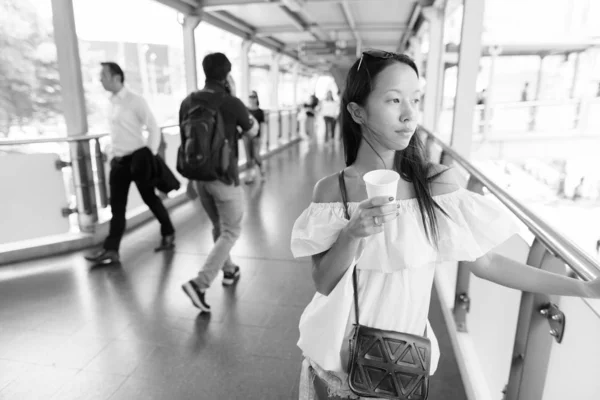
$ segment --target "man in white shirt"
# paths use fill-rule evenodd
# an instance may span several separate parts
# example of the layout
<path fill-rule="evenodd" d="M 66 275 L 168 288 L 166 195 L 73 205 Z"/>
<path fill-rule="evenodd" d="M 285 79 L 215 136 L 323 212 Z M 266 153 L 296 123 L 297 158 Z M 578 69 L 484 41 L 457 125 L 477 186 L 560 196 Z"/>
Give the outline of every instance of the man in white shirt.
<path fill-rule="evenodd" d="M 162 241 L 156 251 L 174 248 L 174 229 L 167 211 L 150 181 L 139 177 L 150 175 L 145 172 L 149 167 L 145 153 L 151 151 L 150 159 L 157 154 L 161 139 L 161 133 L 154 117 L 147 103 L 143 98 L 124 87 L 124 73 L 117 63 L 109 62 L 102 63 L 101 82 L 105 90 L 112 92 L 110 112 L 111 166 L 109 182 L 110 188 L 110 202 L 112 215 L 109 234 L 102 249 L 89 254 L 85 258 L 96 263 L 113 263 L 119 261 L 119 247 L 126 225 L 126 210 L 128 193 L 132 181 L 135 183 L 143 200 L 161 224 Z M 148 132 L 147 141 L 143 135 L 144 126 Z"/>

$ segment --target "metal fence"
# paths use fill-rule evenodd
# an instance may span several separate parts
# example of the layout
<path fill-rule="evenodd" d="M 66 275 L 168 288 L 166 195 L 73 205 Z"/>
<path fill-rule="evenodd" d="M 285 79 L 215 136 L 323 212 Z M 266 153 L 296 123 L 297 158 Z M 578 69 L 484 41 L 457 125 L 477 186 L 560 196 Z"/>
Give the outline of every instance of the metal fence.
<path fill-rule="evenodd" d="M 102 134 L 16 140 L 0 140 L 0 185 L 3 189 L 0 199 L 0 244 L 42 239 L 71 232 L 94 232 L 98 224 L 110 219 L 108 174 L 109 168 L 103 145 L 109 134 Z M 265 155 L 287 144 L 298 137 L 296 109 L 281 110 L 265 110 L 265 123 L 262 130 L 262 146 L 261 153 Z M 187 180 L 178 174 L 175 167 L 177 151 L 180 142 L 178 125 L 161 126 L 162 140 L 159 153 L 182 183 L 182 188 L 176 193 L 169 193 L 171 198 L 184 192 Z M 128 213 L 147 208 L 133 184 L 128 197 Z M 238 147 L 240 152 L 239 162 L 242 167 L 246 164 L 245 146 L 240 142 Z"/>
<path fill-rule="evenodd" d="M 469 374 L 468 379 L 480 382 L 470 396 L 479 400 L 495 399 L 524 400 L 600 399 L 600 359 L 600 342 L 596 339 L 600 331 L 600 302 L 581 298 L 550 296 L 512 290 L 472 276 L 467 266 L 463 262 L 440 269 L 435 281 L 442 288 L 441 299 L 448 309 L 452 307 L 452 324 L 457 331 L 454 336 L 461 353 L 463 374 Z M 468 161 L 430 132 L 424 131 L 427 152 L 432 161 L 454 166 L 463 173 L 467 189 L 493 198 L 519 219 L 524 229 L 523 235 L 512 239 L 499 248 L 498 252 L 537 268 L 585 280 L 595 279 L 600 276 L 600 265 L 580 248 L 551 227 L 494 183 Z"/>

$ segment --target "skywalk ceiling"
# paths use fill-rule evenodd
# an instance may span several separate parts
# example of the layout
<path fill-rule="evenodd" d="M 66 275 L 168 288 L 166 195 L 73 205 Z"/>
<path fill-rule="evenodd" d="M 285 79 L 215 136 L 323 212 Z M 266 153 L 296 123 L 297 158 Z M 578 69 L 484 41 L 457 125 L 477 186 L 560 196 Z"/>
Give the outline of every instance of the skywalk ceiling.
<path fill-rule="evenodd" d="M 353 61 L 360 49 L 376 48 L 388 51 L 397 51 L 403 49 L 411 33 L 422 21 L 421 11 L 423 7 L 431 5 L 434 0 L 157 0 L 187 14 L 201 14 L 204 21 L 245 38 L 253 38 L 258 43 L 300 60 L 303 64 L 321 69 L 328 69 L 333 65 L 347 65 Z"/>

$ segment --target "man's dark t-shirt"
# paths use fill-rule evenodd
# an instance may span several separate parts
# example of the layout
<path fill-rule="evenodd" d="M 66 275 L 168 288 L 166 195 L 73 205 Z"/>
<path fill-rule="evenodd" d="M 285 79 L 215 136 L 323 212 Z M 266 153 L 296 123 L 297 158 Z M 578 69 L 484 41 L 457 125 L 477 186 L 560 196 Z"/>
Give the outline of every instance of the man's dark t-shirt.
<path fill-rule="evenodd" d="M 237 162 L 239 155 L 238 142 L 240 135 L 237 128 L 240 127 L 242 132 L 250 130 L 253 124 L 248 110 L 241 100 L 233 96 L 228 96 L 221 105 L 220 110 L 224 123 L 225 135 L 232 145 L 232 149 L 235 155 L 235 165 L 229 169 L 229 181 L 233 182 L 236 186 L 239 185 L 239 174 Z M 217 92 L 220 95 L 227 92 L 225 87 L 222 83 L 213 81 L 207 81 L 203 90 L 207 90 L 215 93 L 203 92 L 199 94 L 208 98 L 215 97 Z M 185 118 L 192 105 L 192 93 L 183 100 L 180 108 L 179 117 L 180 125 Z M 198 96 L 198 92 L 194 92 L 194 97 Z"/>
<path fill-rule="evenodd" d="M 249 111 L 254 117 L 257 121 L 259 123 L 259 127 L 257 137 L 261 137 L 261 131 L 262 125 L 260 125 L 261 124 L 265 122 L 265 118 L 263 109 L 257 108 L 259 109 L 249 109 Z"/>

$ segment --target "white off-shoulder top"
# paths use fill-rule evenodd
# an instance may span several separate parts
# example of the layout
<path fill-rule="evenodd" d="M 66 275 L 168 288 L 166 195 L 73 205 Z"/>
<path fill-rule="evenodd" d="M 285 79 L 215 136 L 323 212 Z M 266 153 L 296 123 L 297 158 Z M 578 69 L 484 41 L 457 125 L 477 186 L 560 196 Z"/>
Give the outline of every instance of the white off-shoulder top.
<path fill-rule="evenodd" d="M 394 221 L 387 223 L 384 232 L 363 239 L 358 252 L 342 279 L 328 296 L 316 293 L 302 315 L 299 326 L 300 336 L 298 343 L 306 358 L 326 371 L 344 374 L 346 368 L 349 336 L 354 322 L 352 276 L 352 266 L 357 265 L 360 323 L 367 326 L 422 335 L 427 325 L 427 335 L 432 341 L 431 375 L 435 372 L 439 359 L 439 346 L 427 319 L 432 285 L 436 266 L 447 261 L 474 261 L 521 230 L 518 221 L 496 201 L 461 188 L 453 192 L 433 197 L 449 216 L 437 211 L 439 235 L 437 248 L 427 239 L 417 199 L 397 200 L 400 215 Z M 311 203 L 294 224 L 291 241 L 291 250 L 295 257 L 309 256 L 326 251 L 334 244 L 340 232 L 347 224 L 342 203 Z M 349 207 L 350 215 L 357 209 L 358 203 L 350 202 Z"/>

